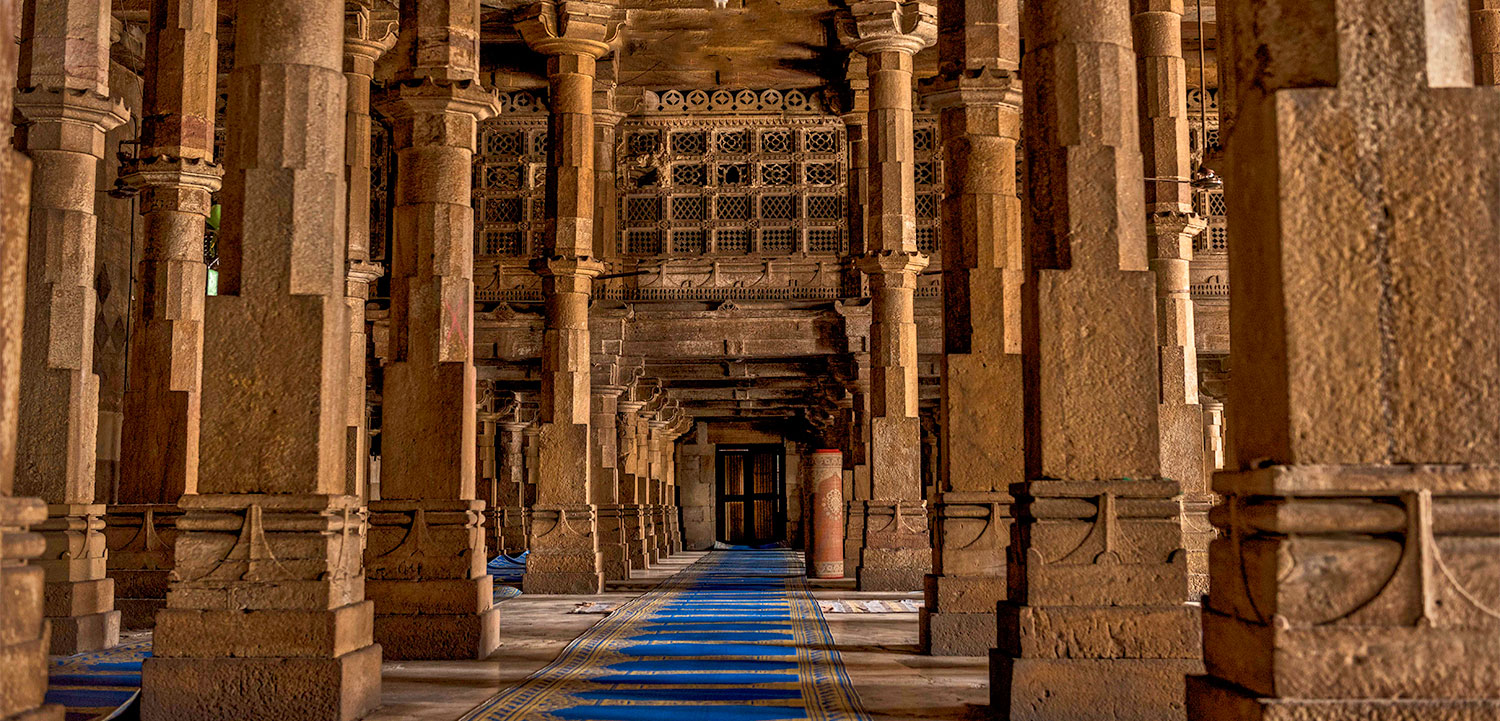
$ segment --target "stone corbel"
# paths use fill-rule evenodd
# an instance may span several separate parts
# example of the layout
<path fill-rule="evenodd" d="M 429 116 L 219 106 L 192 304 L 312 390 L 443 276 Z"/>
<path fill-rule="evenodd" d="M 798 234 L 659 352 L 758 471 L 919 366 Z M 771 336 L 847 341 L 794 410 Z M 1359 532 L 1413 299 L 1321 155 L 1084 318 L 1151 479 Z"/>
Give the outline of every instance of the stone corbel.
<path fill-rule="evenodd" d="M 528 45 L 538 52 L 548 55 L 588 55 L 597 59 L 609 54 L 619 39 L 619 32 L 622 22 L 616 19 L 615 3 L 590 0 L 542 0 L 525 9 L 517 26 Z"/>
<path fill-rule="evenodd" d="M 914 54 L 935 43 L 937 36 L 937 9 L 933 3 L 916 0 L 866 0 L 850 5 L 854 22 L 852 48 L 862 54 L 895 50 Z"/>

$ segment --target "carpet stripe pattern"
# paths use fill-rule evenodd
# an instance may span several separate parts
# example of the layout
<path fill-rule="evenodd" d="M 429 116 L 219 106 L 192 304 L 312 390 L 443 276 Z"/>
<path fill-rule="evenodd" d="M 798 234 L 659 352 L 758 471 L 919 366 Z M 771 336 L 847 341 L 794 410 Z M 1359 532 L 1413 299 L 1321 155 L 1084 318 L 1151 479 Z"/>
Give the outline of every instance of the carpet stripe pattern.
<path fill-rule="evenodd" d="M 112 718 L 134 701 L 139 694 L 143 659 L 150 656 L 151 641 L 147 639 L 126 642 L 110 649 L 52 658 L 49 670 L 49 683 L 45 703 L 64 705 L 67 721 Z"/>
<path fill-rule="evenodd" d="M 626 603 L 570 644 L 553 663 L 471 711 L 462 721 L 866 721 L 818 607 L 806 585 L 800 556 L 784 549 L 755 551 L 716 551 L 635 600 Z"/>

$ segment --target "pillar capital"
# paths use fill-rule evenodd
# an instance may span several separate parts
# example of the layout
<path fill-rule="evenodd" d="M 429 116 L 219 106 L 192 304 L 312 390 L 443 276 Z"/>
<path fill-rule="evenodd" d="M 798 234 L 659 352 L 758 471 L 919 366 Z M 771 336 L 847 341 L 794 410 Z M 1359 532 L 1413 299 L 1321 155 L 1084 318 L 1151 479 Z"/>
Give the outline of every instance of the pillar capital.
<path fill-rule="evenodd" d="M 1013 70 L 982 67 L 975 70 L 941 75 L 922 80 L 920 84 L 928 107 L 940 111 L 952 108 L 983 106 L 1005 109 L 1019 113 L 1022 103 L 1022 87 L 1019 72 Z"/>
<path fill-rule="evenodd" d="M 175 186 L 205 191 L 211 193 L 219 190 L 222 186 L 223 166 L 205 160 L 168 156 L 155 156 L 129 161 L 121 170 L 120 179 L 136 188 Z"/>
<path fill-rule="evenodd" d="M 897 52 L 912 55 L 934 44 L 937 38 L 937 9 L 933 3 L 919 0 L 865 0 L 850 5 L 855 25 L 855 37 L 852 46 L 855 51 L 868 56 L 876 53 Z"/>
<path fill-rule="evenodd" d="M 374 19 L 370 13 L 373 3 L 369 0 L 347 0 L 345 7 L 345 26 L 344 43 L 345 71 L 368 75 L 373 69 L 373 63 L 396 45 L 399 25 L 396 21 Z"/>
<path fill-rule="evenodd" d="M 602 274 L 606 267 L 603 262 L 587 257 L 550 256 L 534 259 L 531 264 L 531 269 L 536 273 L 545 277 L 579 277 L 592 279 Z"/>
<path fill-rule="evenodd" d="M 129 121 L 130 113 L 122 98 L 105 96 L 88 90 L 78 90 L 41 86 L 18 90 L 14 102 L 15 108 L 29 125 L 47 122 L 87 126 L 90 131 L 107 132 Z"/>
<path fill-rule="evenodd" d="M 614 19 L 614 3 L 586 0 L 541 0 L 525 10 L 517 26 L 526 42 L 537 52 L 550 56 L 567 55 L 587 56 L 596 59 L 606 56 L 617 37 L 620 23 Z"/>
<path fill-rule="evenodd" d="M 913 251 L 877 251 L 866 254 L 857 260 L 860 270 L 871 275 L 885 275 L 914 274 L 926 268 L 930 262 L 929 256 Z"/>
<path fill-rule="evenodd" d="M 379 96 L 376 104 L 379 109 L 394 118 L 453 113 L 469 114 L 480 120 L 492 118 L 500 114 L 500 101 L 496 91 L 482 86 L 477 80 L 449 80 L 430 77 L 399 81 Z"/>

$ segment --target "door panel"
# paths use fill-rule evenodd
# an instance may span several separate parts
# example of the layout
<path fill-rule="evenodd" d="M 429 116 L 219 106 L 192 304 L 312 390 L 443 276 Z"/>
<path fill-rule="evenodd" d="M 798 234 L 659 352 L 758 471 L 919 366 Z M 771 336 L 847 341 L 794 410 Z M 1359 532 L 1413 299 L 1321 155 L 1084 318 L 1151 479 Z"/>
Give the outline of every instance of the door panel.
<path fill-rule="evenodd" d="M 717 532 L 718 540 L 731 544 L 754 545 L 767 544 L 785 540 L 785 511 L 784 450 L 780 445 L 720 447 L 718 451 L 718 495 Z"/>

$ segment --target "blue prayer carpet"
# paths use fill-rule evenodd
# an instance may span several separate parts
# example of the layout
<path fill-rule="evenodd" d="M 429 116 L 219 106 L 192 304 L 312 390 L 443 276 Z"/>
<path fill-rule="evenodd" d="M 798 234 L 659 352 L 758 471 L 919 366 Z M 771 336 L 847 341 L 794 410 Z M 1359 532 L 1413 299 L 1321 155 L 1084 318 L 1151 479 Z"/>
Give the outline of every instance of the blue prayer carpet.
<path fill-rule="evenodd" d="M 652 590 L 619 608 L 572 643 L 551 664 L 470 712 L 462 721 L 861 721 L 867 719 L 854 693 L 815 600 L 808 589 L 799 555 L 785 550 L 714 552 Z"/>
<path fill-rule="evenodd" d="M 143 659 L 150 656 L 151 640 L 141 640 L 127 643 L 105 650 L 52 658 L 49 670 L 49 683 L 45 703 L 64 705 L 68 721 L 80 721 L 84 719 L 114 718 L 114 714 L 124 710 L 138 695 L 141 682 L 141 671 Z"/>

